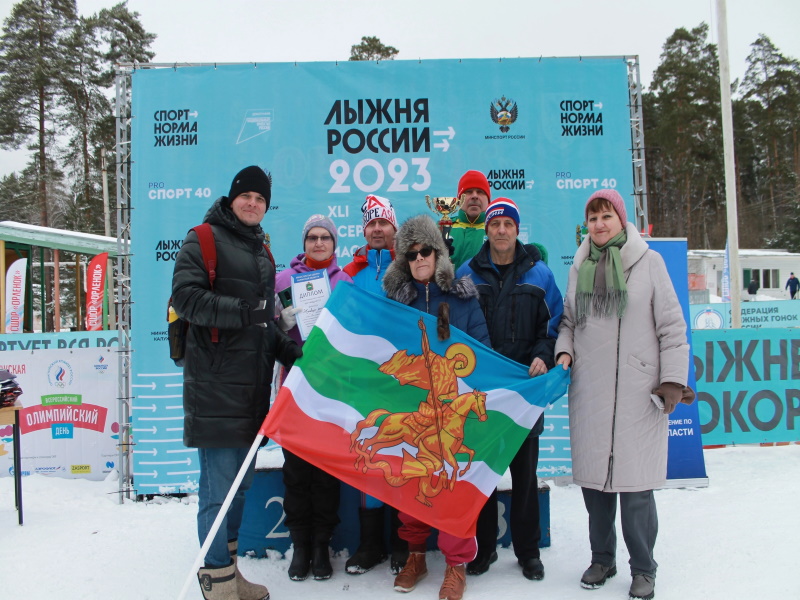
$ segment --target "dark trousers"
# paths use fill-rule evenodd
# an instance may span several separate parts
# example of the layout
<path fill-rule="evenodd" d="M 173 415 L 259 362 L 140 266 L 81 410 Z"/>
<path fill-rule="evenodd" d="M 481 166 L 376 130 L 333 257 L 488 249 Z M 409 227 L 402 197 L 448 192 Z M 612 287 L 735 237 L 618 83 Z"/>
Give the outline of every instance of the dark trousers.
<path fill-rule="evenodd" d="M 621 522 L 624 540 L 630 556 L 629 562 L 632 576 L 643 574 L 655 577 L 658 564 L 653 557 L 653 551 L 658 531 L 658 519 L 653 491 L 611 493 L 582 488 L 584 501 L 589 517 L 589 535 L 592 554 L 592 563 L 598 563 L 608 567 L 615 564 L 617 539 L 615 525 L 618 495 L 621 509 Z"/>
<path fill-rule="evenodd" d="M 340 495 L 340 483 L 336 478 L 283 448 L 284 459 L 283 476 L 285 492 L 283 509 L 286 515 L 285 524 L 290 532 L 309 533 L 318 539 L 329 539 L 339 521 L 338 514 Z"/>
<path fill-rule="evenodd" d="M 520 560 L 540 557 L 539 542 L 541 538 L 540 515 L 538 492 L 538 479 L 536 473 L 539 451 L 539 436 L 529 436 L 525 440 L 509 466 L 512 481 L 510 523 L 512 543 L 516 557 Z M 498 536 L 498 509 L 497 490 L 495 489 L 480 512 L 477 524 L 476 535 L 478 543 L 478 555 L 483 556 L 496 549 Z"/>

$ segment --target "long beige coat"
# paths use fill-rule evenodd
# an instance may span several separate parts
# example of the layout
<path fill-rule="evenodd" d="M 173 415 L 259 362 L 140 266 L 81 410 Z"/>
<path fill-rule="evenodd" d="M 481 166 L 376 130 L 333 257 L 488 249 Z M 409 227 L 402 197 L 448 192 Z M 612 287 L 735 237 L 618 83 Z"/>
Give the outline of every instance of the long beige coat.
<path fill-rule="evenodd" d="M 572 358 L 572 377 L 568 395 L 570 432 L 574 482 L 583 487 L 610 492 L 632 492 L 662 487 L 666 479 L 668 416 L 659 410 L 650 399 L 651 391 L 664 381 L 687 385 L 689 353 L 684 317 L 662 257 L 650 249 L 632 224 L 626 223 L 627 243 L 620 249 L 627 284 L 628 302 L 624 317 L 599 318 L 589 315 L 583 328 L 575 324 L 575 291 L 579 266 L 589 255 L 589 236 L 579 248 L 570 271 L 565 307 L 555 351 L 557 356 L 566 351 Z"/>

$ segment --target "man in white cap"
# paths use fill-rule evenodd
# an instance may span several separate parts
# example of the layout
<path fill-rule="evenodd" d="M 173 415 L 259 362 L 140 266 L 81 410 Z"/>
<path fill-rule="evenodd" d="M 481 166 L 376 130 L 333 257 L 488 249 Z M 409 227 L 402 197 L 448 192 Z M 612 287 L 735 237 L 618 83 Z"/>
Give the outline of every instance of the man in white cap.
<path fill-rule="evenodd" d="M 388 267 L 395 258 L 394 246 L 397 227 L 397 221 L 394 209 L 389 199 L 373 195 L 368 195 L 361 207 L 364 234 L 367 244 L 358 249 L 354 254 L 352 262 L 342 268 L 351 277 L 355 285 L 373 293 L 386 296 L 382 286 L 382 281 Z M 362 492 L 359 510 L 360 540 L 359 547 L 346 562 L 346 573 L 354 575 L 365 573 L 386 559 L 384 535 L 385 519 L 385 508 L 381 501 Z M 392 510 L 391 543 L 392 548 L 391 567 L 393 573 L 397 574 L 405 564 L 408 554 L 407 543 L 399 538 L 397 531 L 399 521 L 396 510 Z"/>
<path fill-rule="evenodd" d="M 386 270 L 394 257 L 394 241 L 397 228 L 397 223 L 394 209 L 390 201 L 386 198 L 368 194 L 361 208 L 362 212 L 363 231 L 367 244 L 356 251 L 353 256 L 353 261 L 342 269 L 353 279 L 356 285 L 371 292 L 381 295 L 385 295 L 382 289 L 382 280 Z"/>

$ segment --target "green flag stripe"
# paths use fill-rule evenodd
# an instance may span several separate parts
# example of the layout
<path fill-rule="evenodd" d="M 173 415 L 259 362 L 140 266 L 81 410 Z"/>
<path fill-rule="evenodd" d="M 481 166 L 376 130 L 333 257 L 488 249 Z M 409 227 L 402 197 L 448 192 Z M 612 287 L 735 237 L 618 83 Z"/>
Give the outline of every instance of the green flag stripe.
<path fill-rule="evenodd" d="M 413 412 L 426 399 L 427 391 L 410 385 L 399 385 L 393 377 L 382 373 L 378 369 L 378 364 L 369 360 L 344 355 L 332 346 L 321 330 L 317 330 L 320 334 L 310 336 L 304 347 L 304 354 L 314 360 L 302 360 L 302 368 L 309 385 L 324 397 L 335 399 L 350 406 L 365 416 L 374 408 L 382 407 L 393 412 Z M 497 411 L 487 410 L 488 419 L 481 423 L 474 413 L 470 413 L 465 424 L 465 443 L 476 452 L 474 460 L 484 461 L 491 469 L 500 472 L 501 466 L 509 463 L 529 431 L 526 427 L 521 427 L 505 414 Z"/>

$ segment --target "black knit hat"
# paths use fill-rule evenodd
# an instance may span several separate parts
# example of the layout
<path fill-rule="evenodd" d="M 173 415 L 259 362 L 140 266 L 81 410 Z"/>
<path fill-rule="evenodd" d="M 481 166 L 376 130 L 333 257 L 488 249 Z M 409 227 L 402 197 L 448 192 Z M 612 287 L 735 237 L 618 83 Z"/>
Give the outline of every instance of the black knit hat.
<path fill-rule="evenodd" d="M 227 197 L 227 206 L 239 195 L 246 192 L 257 192 L 265 198 L 267 209 L 269 208 L 271 196 L 271 175 L 265 173 L 263 169 L 254 165 L 242 169 L 233 179 L 230 190 Z"/>

